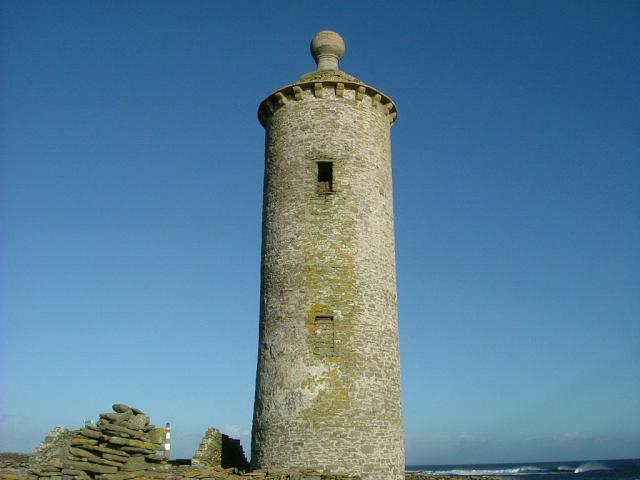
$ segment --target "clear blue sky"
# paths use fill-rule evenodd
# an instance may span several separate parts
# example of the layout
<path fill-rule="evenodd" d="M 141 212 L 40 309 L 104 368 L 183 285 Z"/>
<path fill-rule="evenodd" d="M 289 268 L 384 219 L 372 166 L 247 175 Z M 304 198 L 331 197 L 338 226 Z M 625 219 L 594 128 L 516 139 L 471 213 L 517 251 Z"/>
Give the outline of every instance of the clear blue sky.
<path fill-rule="evenodd" d="M 634 457 L 640 450 L 640 5 L 637 1 L 235 2 L 166 2 L 6 1 L 0 1 L 0 268 L 0 450 L 30 451 L 56 425 L 75 427 L 120 401 L 145 409 L 156 423 L 172 422 L 176 457 L 191 456 L 206 427 L 217 426 L 247 442 L 250 429 L 257 348 L 263 133 L 255 115 L 261 99 L 315 67 L 307 48 L 314 33 L 327 27 L 343 34 L 348 49 L 341 68 L 392 96 L 400 113 L 392 132 L 404 406 L 408 463 L 445 463 Z"/>

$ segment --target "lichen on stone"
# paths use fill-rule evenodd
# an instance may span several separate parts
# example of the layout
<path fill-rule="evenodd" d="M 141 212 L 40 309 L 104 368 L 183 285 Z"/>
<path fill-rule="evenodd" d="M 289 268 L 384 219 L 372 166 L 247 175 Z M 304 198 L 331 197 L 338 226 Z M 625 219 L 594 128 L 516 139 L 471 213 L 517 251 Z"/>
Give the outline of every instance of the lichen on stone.
<path fill-rule="evenodd" d="M 306 74 L 305 74 L 299 78 L 298 83 L 310 82 L 315 81 L 328 81 L 335 80 L 333 81 L 343 82 L 360 83 L 364 85 L 364 83 L 358 79 L 340 70 L 323 70 L 321 71 L 315 70 Z"/>

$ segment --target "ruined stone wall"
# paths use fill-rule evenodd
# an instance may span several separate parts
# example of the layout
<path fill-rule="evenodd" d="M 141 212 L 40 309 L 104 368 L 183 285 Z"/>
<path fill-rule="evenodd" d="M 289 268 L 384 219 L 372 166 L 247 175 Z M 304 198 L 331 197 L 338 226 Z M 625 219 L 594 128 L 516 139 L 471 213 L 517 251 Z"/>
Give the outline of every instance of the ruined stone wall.
<path fill-rule="evenodd" d="M 192 458 L 191 464 L 194 466 L 219 466 L 223 468 L 236 468 L 242 470 L 247 470 L 249 466 L 242 447 L 239 440 L 231 438 L 224 434 L 215 428 L 209 428 L 205 434 L 196 452 Z"/>
<path fill-rule="evenodd" d="M 221 466 L 222 448 L 222 434 L 217 428 L 209 428 L 206 432 L 191 461 L 191 465 L 196 466 Z"/>
<path fill-rule="evenodd" d="M 34 473 L 41 477 L 50 476 L 59 476 L 71 442 L 75 436 L 77 432 L 63 427 L 56 427 L 48 434 L 31 456 L 29 462 L 29 466 Z"/>
<path fill-rule="evenodd" d="M 258 365 L 252 441 L 252 467 L 317 468 L 339 473 L 356 473 L 367 479 L 402 479 L 404 462 L 401 406 L 390 141 L 390 125 L 395 117 L 395 105 L 375 90 L 358 83 L 321 81 L 295 84 L 284 88 L 264 102 L 259 115 L 266 130 L 266 144 L 260 332 Z M 318 184 L 318 162 L 332 162 L 333 174 L 331 186 Z"/>

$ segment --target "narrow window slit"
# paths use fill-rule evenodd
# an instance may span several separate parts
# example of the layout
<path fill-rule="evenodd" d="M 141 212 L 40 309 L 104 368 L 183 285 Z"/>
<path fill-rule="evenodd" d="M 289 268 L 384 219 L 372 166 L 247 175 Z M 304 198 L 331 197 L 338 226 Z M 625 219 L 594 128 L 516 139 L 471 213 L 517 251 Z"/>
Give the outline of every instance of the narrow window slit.
<path fill-rule="evenodd" d="M 334 320 L 332 316 L 315 316 L 315 353 L 322 357 L 335 356 L 335 339 Z"/>
<path fill-rule="evenodd" d="M 317 189 L 318 193 L 328 193 L 333 192 L 333 162 L 317 162 L 318 168 L 317 185 Z"/>

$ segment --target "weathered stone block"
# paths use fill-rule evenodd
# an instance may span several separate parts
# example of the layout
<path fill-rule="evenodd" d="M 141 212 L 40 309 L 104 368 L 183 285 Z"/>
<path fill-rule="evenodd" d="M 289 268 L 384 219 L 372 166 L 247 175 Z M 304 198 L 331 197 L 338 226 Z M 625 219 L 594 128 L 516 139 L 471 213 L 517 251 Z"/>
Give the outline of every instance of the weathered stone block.
<path fill-rule="evenodd" d="M 112 409 L 117 413 L 126 413 L 133 410 L 131 408 L 125 404 L 117 403 L 112 405 Z"/>
<path fill-rule="evenodd" d="M 107 435 L 127 436 L 132 437 L 138 439 L 143 436 L 143 432 L 139 430 L 135 430 L 127 427 L 122 424 L 127 422 L 126 421 L 119 424 L 110 424 L 106 426 L 102 429 L 102 432 Z"/>
<path fill-rule="evenodd" d="M 89 438 L 87 438 L 83 436 L 76 436 L 71 440 L 70 444 L 73 446 L 95 445 L 98 443 L 97 439 Z"/>
<path fill-rule="evenodd" d="M 133 415 L 133 411 L 127 411 L 125 412 L 121 413 L 111 412 L 98 414 L 102 420 L 106 420 L 111 423 L 115 423 L 116 424 L 129 419 Z"/>
<path fill-rule="evenodd" d="M 102 437 L 102 433 L 99 431 L 87 428 L 82 428 L 79 433 L 83 436 L 88 438 L 91 439 L 99 439 Z"/>
<path fill-rule="evenodd" d="M 155 450 L 144 449 L 139 447 L 121 446 L 121 450 L 125 452 L 131 453 L 132 455 L 139 454 L 146 455 L 151 454 L 155 452 Z"/>
<path fill-rule="evenodd" d="M 72 469 L 62 469 L 62 472 L 63 476 L 65 475 L 73 477 L 78 477 L 80 478 L 87 479 L 91 478 L 87 473 L 82 470 Z"/>
<path fill-rule="evenodd" d="M 129 480 L 139 476 L 139 472 L 135 471 L 126 472 L 120 471 L 121 472 L 113 473 L 96 475 L 96 480 Z"/>
<path fill-rule="evenodd" d="M 142 428 L 147 425 L 148 425 L 150 420 L 148 416 L 142 414 L 138 414 L 133 416 L 127 421 L 134 427 L 132 428 Z"/>
<path fill-rule="evenodd" d="M 120 445 L 133 447 L 137 447 L 142 449 L 149 450 L 153 451 L 162 449 L 162 445 L 155 443 L 132 439 L 123 438 L 114 436 L 109 438 L 109 443 L 116 445 Z"/>
<path fill-rule="evenodd" d="M 71 469 L 78 470 L 82 470 L 87 472 L 100 473 L 116 473 L 118 469 L 113 466 L 101 465 L 93 463 L 87 462 L 79 462 L 68 460 L 65 463 L 66 468 Z"/>
<path fill-rule="evenodd" d="M 165 441 L 167 429 L 163 428 L 153 428 L 144 435 L 143 439 L 152 443 L 161 444 Z"/>
<path fill-rule="evenodd" d="M 119 456 L 128 457 L 131 455 L 128 452 L 124 451 L 116 445 L 113 446 L 117 448 L 111 448 L 107 446 L 101 445 L 94 446 L 92 445 L 86 445 L 83 449 L 87 450 L 99 452 L 106 453 Z"/>

